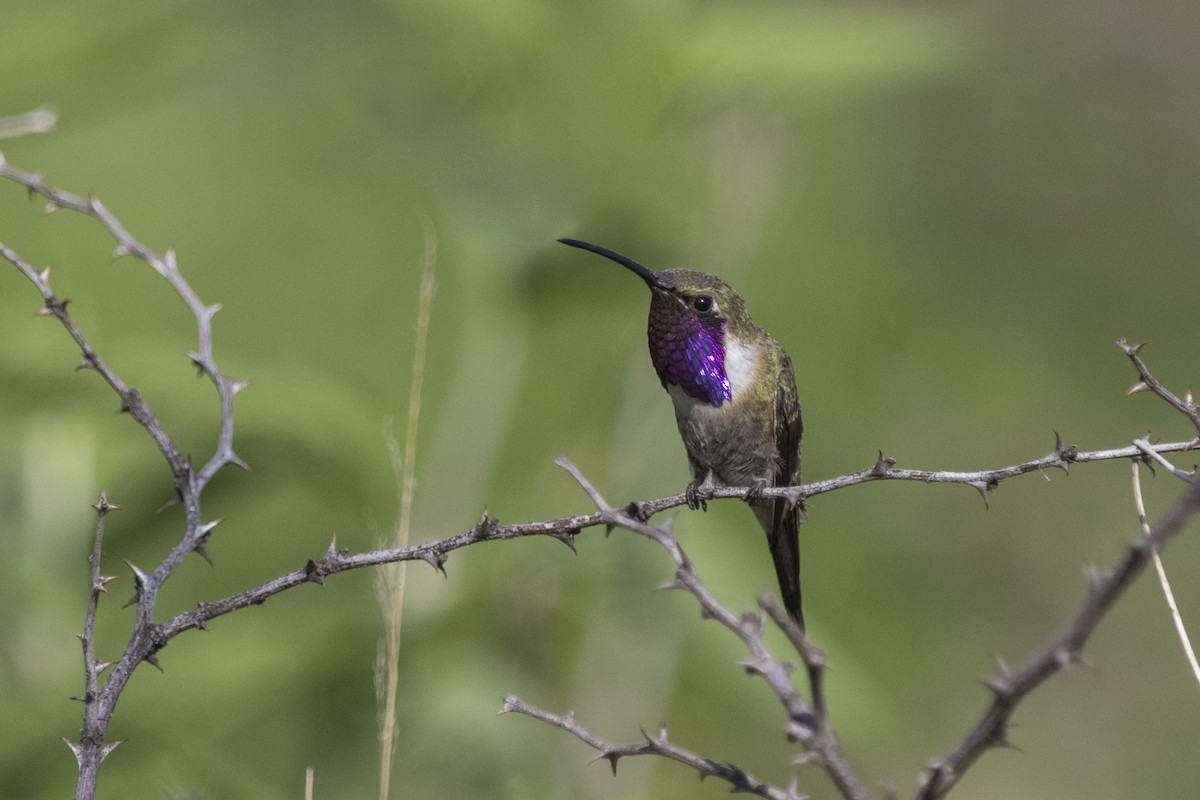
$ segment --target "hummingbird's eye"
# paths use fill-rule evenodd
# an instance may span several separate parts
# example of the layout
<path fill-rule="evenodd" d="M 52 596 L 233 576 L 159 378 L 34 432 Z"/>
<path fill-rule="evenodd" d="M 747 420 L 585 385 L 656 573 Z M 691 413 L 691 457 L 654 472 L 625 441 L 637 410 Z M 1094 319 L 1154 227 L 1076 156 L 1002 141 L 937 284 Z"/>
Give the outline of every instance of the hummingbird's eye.
<path fill-rule="evenodd" d="M 702 313 L 706 313 L 712 310 L 714 303 L 712 298 L 706 295 L 702 295 L 695 298 L 692 303 L 695 310 Z"/>

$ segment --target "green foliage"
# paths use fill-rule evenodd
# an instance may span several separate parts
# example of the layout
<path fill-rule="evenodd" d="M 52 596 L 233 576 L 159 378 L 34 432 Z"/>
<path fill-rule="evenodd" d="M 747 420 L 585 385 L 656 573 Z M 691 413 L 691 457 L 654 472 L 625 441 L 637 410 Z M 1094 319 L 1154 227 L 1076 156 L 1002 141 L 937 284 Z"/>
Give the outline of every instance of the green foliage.
<path fill-rule="evenodd" d="M 8 160 L 74 192 L 96 191 L 134 234 L 159 250 L 170 245 L 205 302 L 218 302 L 215 355 L 226 373 L 253 383 L 237 400 L 237 449 L 254 471 L 221 474 L 207 492 L 206 517 L 225 517 L 210 546 L 216 569 L 195 558 L 166 586 L 159 613 L 171 614 L 299 567 L 329 544 L 369 549 L 392 524 L 396 496 L 382 426 L 404 417 L 425 214 L 437 228 L 440 251 L 419 455 L 414 541 L 466 530 L 485 508 L 506 522 L 588 511 L 587 499 L 552 461 L 565 452 L 613 503 L 682 491 L 688 475 L 671 413 L 644 352 L 645 289 L 614 265 L 570 257 L 554 238 L 579 234 L 656 267 L 688 266 L 722 275 L 795 359 L 806 419 L 806 479 L 867 467 L 881 447 L 907 467 L 989 468 L 1048 453 L 1055 428 L 1083 447 L 1117 446 L 1145 433 L 1185 439 L 1183 423 L 1146 396 L 1121 398 L 1133 376 L 1113 339 L 1150 340 L 1156 373 L 1177 388 L 1200 379 L 1196 361 L 1197 221 L 1196 39 L 1183 0 L 1138 13 L 1064 3 L 945 5 L 700 2 L 71 3 L 15 0 L 4 8 L 0 116 L 48 103 L 62 115 L 56 133 L 0 143 Z M 779 708 L 732 665 L 743 654 L 681 594 L 652 592 L 670 573 L 662 554 L 628 534 L 580 536 L 578 558 L 553 540 L 473 547 L 450 557 L 448 581 L 414 564 L 406 604 L 395 797 L 723 797 L 727 788 L 666 762 L 624 760 L 615 780 L 578 741 L 526 719 L 493 714 L 508 691 L 624 742 L 665 723 L 676 742 L 786 786 L 789 770 Z M 1083 597 L 1082 563 L 1110 563 L 1136 531 L 1124 463 L 1004 483 L 986 512 L 969 489 L 910 485 L 863 486 L 814 500 L 802 537 L 810 632 L 830 652 L 833 718 L 862 776 L 908 791 L 921 765 L 953 744 L 981 710 L 993 652 L 1015 663 L 1046 641 Z M 0 726 L 0 796 L 62 798 L 74 783 L 70 754 L 57 740 L 79 729 L 80 648 L 93 503 L 101 488 L 124 509 L 108 521 L 106 572 L 122 574 L 100 606 L 100 656 L 114 658 L 129 630 L 132 584 L 121 558 L 149 568 L 181 530 L 163 460 L 94 374 L 70 372 L 78 356 L 16 271 L 0 264 L 0 686 L 9 725 Z M 176 640 L 133 683 L 118 708 L 112 735 L 130 740 L 104 764 L 99 796 L 298 797 L 311 764 L 319 797 L 374 797 L 377 776 L 372 672 L 379 621 L 368 573 L 297 590 Z M 1099 668 L 1056 679 L 1018 713 L 1012 738 L 1025 752 L 988 754 L 961 786 L 966 797 L 1196 796 L 1194 688 L 1153 585 L 1143 580 L 1101 628 L 1089 656 Z M 161 280 L 132 259 L 108 260 L 112 245 L 91 220 L 42 212 L 14 185 L 0 184 L 0 239 L 36 265 L 54 264 L 53 284 L 99 351 L 149 402 L 196 461 L 211 454 L 216 399 L 185 358 L 196 333 L 184 307 Z M 737 503 L 716 503 L 707 515 L 680 513 L 675 529 L 701 573 L 731 608 L 747 607 L 774 580 L 757 525 Z M 1188 620 L 1200 619 L 1200 544 L 1186 536 L 1165 555 Z M 801 789 L 832 797 L 816 770 L 801 770 Z M 1160 479 L 1147 500 L 1161 510 L 1178 488 Z"/>

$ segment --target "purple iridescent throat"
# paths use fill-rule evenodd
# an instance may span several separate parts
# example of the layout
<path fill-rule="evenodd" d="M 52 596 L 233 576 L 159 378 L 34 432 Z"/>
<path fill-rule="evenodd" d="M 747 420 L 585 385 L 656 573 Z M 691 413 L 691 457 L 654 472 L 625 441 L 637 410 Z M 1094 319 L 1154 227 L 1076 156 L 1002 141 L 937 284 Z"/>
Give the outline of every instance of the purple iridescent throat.
<path fill-rule="evenodd" d="M 689 396 L 708 405 L 719 407 L 732 399 L 731 385 L 726 371 L 723 321 L 718 319 L 703 319 L 670 296 L 661 296 L 655 293 L 649 318 L 648 335 L 650 352 L 653 364 L 665 388 L 676 384 Z"/>

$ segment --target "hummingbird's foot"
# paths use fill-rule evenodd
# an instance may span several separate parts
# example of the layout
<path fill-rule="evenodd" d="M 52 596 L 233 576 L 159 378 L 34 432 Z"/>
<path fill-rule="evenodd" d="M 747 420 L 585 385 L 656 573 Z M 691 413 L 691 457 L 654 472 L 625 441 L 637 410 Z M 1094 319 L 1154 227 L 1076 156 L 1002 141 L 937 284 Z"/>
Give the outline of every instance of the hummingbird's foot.
<path fill-rule="evenodd" d="M 766 486 L 766 481 L 757 481 L 747 489 L 743 496 L 743 500 L 748 504 L 752 506 L 759 505 L 763 500 L 763 491 Z"/>
<path fill-rule="evenodd" d="M 711 496 L 715 486 L 712 470 L 709 470 L 703 481 L 694 480 L 686 487 L 685 496 L 688 507 L 692 510 L 700 509 L 706 512 L 707 508 L 706 500 Z"/>
<path fill-rule="evenodd" d="M 648 522 L 652 515 L 648 511 L 646 505 L 637 501 L 632 501 L 623 509 L 626 514 L 643 523 Z"/>

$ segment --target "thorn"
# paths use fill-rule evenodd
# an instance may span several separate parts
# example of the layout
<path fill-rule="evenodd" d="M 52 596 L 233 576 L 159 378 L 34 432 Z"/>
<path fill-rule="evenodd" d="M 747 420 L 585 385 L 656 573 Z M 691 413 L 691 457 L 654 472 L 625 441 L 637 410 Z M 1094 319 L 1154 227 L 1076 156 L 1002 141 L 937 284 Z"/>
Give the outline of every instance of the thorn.
<path fill-rule="evenodd" d="M 169 246 L 165 252 L 164 257 L 164 264 L 168 271 L 176 272 L 177 268 L 176 255 L 173 246 Z"/>
<path fill-rule="evenodd" d="M 65 737 L 60 737 L 60 740 L 69 747 L 76 759 L 78 764 L 82 767 L 83 751 L 83 746 L 81 743 L 70 740 Z M 74 700 L 79 698 L 70 698 Z"/>
<path fill-rule="evenodd" d="M 985 506 L 985 510 L 989 509 L 988 491 L 991 488 L 989 484 L 981 481 L 974 481 L 969 484 L 979 492 L 983 501 Z"/>
<path fill-rule="evenodd" d="M 114 661 L 105 661 L 99 662 L 95 665 L 95 670 L 97 674 L 99 674 L 108 669 L 112 667 L 116 662 Z"/>
<path fill-rule="evenodd" d="M 210 522 L 201 524 L 198 530 L 198 536 L 202 539 L 207 539 L 213 529 L 214 529 L 224 521 L 224 518 L 218 518 Z"/>
<path fill-rule="evenodd" d="M 186 355 L 189 360 L 193 363 L 197 370 L 197 378 L 202 377 L 206 371 L 205 361 L 202 356 L 190 350 Z"/>
<path fill-rule="evenodd" d="M 621 756 L 622 755 L 611 750 L 597 755 L 593 762 L 602 758 L 609 759 L 613 775 L 616 776 L 617 772 L 617 763 Z"/>
<path fill-rule="evenodd" d="M 1007 678 L 1002 676 L 990 676 L 986 678 L 980 679 L 980 683 L 992 692 L 997 698 L 1006 699 L 1012 694 L 1012 688 Z"/>
<path fill-rule="evenodd" d="M 1191 386 L 1189 386 L 1184 395 L 1184 401 L 1185 405 L 1194 410 L 1195 406 L 1193 395 L 1193 390 Z"/>
<path fill-rule="evenodd" d="M 885 455 L 883 451 L 879 450 L 877 460 L 871 469 L 871 474 L 878 476 L 885 476 L 890 468 L 896 465 L 896 459 Z"/>
<path fill-rule="evenodd" d="M 155 653 L 152 652 L 147 654 L 143 660 L 150 664 L 162 673 L 165 673 L 159 662 Z"/>
<path fill-rule="evenodd" d="M 790 800 L 808 800 L 809 796 L 800 794 L 798 788 L 798 780 L 794 775 L 786 790 L 786 797 Z"/>
<path fill-rule="evenodd" d="M 135 595 L 121 608 L 125 608 L 139 601 L 142 595 L 145 586 L 148 580 L 148 576 L 137 566 L 127 559 L 123 559 L 126 566 L 133 572 L 135 581 Z"/>
<path fill-rule="evenodd" d="M 176 495 L 155 509 L 155 513 L 160 513 L 163 511 L 180 503 L 180 498 Z"/>
<path fill-rule="evenodd" d="M 738 661 L 734 663 L 743 669 L 749 676 L 757 676 L 763 674 L 762 669 L 757 665 L 753 659 L 748 660 Z"/>
<path fill-rule="evenodd" d="M 486 506 L 481 517 L 469 532 L 472 538 L 478 540 L 489 538 L 495 530 L 498 520 L 493 518 L 489 518 Z"/>
<path fill-rule="evenodd" d="M 567 529 L 569 530 L 556 531 L 550 534 L 555 539 L 566 545 L 573 553 L 578 554 L 575 544 L 575 537 L 578 531 L 577 529 Z"/>
<path fill-rule="evenodd" d="M 44 209 L 44 213 L 50 214 L 58 210 L 59 205 L 52 200 L 48 200 L 45 205 Z"/>
<path fill-rule="evenodd" d="M 673 579 L 663 583 L 656 587 L 659 590 L 681 590 L 686 589 L 686 585 L 680 581 L 680 572 L 677 571 Z"/>
<path fill-rule="evenodd" d="M 119 244 L 112 250 L 111 257 L 114 261 L 130 253 L 129 248 L 124 244 Z"/>
<path fill-rule="evenodd" d="M 1151 389 L 1145 381 L 1139 381 L 1139 382 L 1130 387 L 1125 393 L 1126 397 L 1133 396 L 1131 395 Z"/>
<path fill-rule="evenodd" d="M 210 567 L 215 567 L 215 564 L 203 543 L 199 543 L 192 549 L 208 563 Z"/>
<path fill-rule="evenodd" d="M 40 279 L 43 284 L 48 284 L 51 272 L 51 267 L 52 266 L 48 265 L 38 274 Z"/>
<path fill-rule="evenodd" d="M 994 658 L 998 670 L 1001 676 L 1006 677 L 1011 674 L 1011 668 L 1004 658 L 997 653 Z"/>
<path fill-rule="evenodd" d="M 226 458 L 226 464 L 228 464 L 236 466 L 247 472 L 251 472 L 252 470 L 249 464 L 242 459 L 234 452 L 230 451 Z"/>
<path fill-rule="evenodd" d="M 791 741 L 810 741 L 816 732 L 817 724 L 815 717 L 810 711 L 804 711 L 795 715 L 790 715 L 785 728 L 786 737 Z"/>
<path fill-rule="evenodd" d="M 96 510 L 98 514 L 103 515 L 111 511 L 120 510 L 121 507 L 108 501 L 105 491 L 100 491 L 98 502 L 91 506 Z"/>
<path fill-rule="evenodd" d="M 215 303 L 205 308 L 205 312 L 210 318 L 223 309 L 222 303 Z M 172 262 L 174 259 L 173 250 L 168 250 L 172 255 Z"/>
<path fill-rule="evenodd" d="M 311 559 L 306 562 L 304 569 L 307 582 L 312 582 L 323 587 L 325 584 L 325 575 L 320 565 Z"/>
<path fill-rule="evenodd" d="M 230 390 L 232 395 L 236 395 L 245 389 L 250 385 L 250 381 L 235 381 L 230 384 Z"/>
<path fill-rule="evenodd" d="M 501 707 L 497 713 L 498 715 L 500 714 L 516 712 L 520 704 L 519 699 L 514 695 L 507 695 L 503 698 Z"/>
<path fill-rule="evenodd" d="M 1053 653 L 1053 657 L 1059 668 L 1064 670 L 1072 664 L 1075 659 L 1069 649 L 1065 648 L 1061 648 Z"/>
<path fill-rule="evenodd" d="M 999 749 L 1007 749 L 1021 754 L 1025 752 L 1019 747 L 1006 738 L 1002 737 L 990 743 L 990 746 Z"/>
<path fill-rule="evenodd" d="M 420 558 L 430 564 L 437 572 L 441 573 L 444 578 L 448 578 L 444 565 L 447 559 L 446 555 L 440 552 L 426 552 L 421 555 Z"/>

